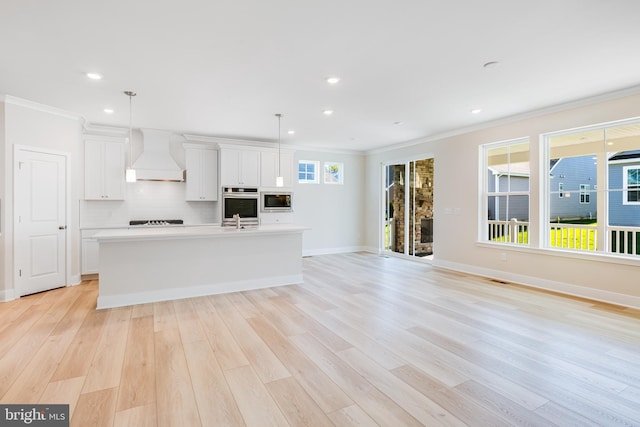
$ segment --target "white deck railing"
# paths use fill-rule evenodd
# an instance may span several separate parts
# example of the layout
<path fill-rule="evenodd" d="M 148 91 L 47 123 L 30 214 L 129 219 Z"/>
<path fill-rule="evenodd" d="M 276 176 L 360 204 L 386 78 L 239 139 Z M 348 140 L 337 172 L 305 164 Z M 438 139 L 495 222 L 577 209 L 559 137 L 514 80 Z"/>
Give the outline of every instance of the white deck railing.
<path fill-rule="evenodd" d="M 565 249 L 572 249 L 589 251 L 593 251 L 597 250 L 597 226 L 591 225 L 569 224 L 556 223 L 550 225 L 550 246 Z"/>
<path fill-rule="evenodd" d="M 528 231 L 529 223 L 513 219 L 509 221 L 488 220 L 489 232 L 489 240 L 496 241 L 523 244 L 528 244 Z"/>
<path fill-rule="evenodd" d="M 549 225 L 550 247 L 586 251 L 596 251 L 598 247 L 598 233 L 597 226 L 590 225 L 554 223 Z M 640 227 L 632 227 L 608 226 L 607 231 L 608 236 L 607 247 L 607 252 L 611 253 L 640 256 Z M 507 221 L 488 220 L 489 241 L 494 241 L 521 244 L 529 244 L 528 234 L 529 222 L 513 220 Z"/>

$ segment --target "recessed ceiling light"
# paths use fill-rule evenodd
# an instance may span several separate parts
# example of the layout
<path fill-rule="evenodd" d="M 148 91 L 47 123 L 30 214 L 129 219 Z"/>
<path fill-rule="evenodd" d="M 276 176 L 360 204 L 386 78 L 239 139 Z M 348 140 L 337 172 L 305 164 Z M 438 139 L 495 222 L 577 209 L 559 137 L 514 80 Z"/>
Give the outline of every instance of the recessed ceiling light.
<path fill-rule="evenodd" d="M 295 130 L 289 130 L 286 132 L 290 135 L 291 135 L 295 134 Z"/>
<path fill-rule="evenodd" d="M 332 85 L 337 84 L 340 80 L 340 78 L 338 77 L 332 76 L 334 77 L 329 77 L 326 79 L 327 83 L 332 84 Z"/>
<path fill-rule="evenodd" d="M 105 112 L 103 113 L 109 114 L 113 114 L 114 112 L 114 110 L 109 108 L 105 108 L 103 111 Z"/>
<path fill-rule="evenodd" d="M 328 116 L 333 114 L 334 112 L 333 110 L 327 109 L 323 111 L 323 115 L 324 114 Z"/>
<path fill-rule="evenodd" d="M 92 80 L 100 80 L 102 79 L 102 75 L 98 73 L 90 72 L 86 74 L 87 77 Z"/>
<path fill-rule="evenodd" d="M 499 64 L 499 62 L 495 61 L 490 61 L 483 64 L 483 67 L 489 69 L 497 67 Z"/>
<path fill-rule="evenodd" d="M 483 109 L 478 108 L 474 109 L 473 108 L 470 112 L 473 114 L 478 114 L 483 111 L 481 110 Z"/>

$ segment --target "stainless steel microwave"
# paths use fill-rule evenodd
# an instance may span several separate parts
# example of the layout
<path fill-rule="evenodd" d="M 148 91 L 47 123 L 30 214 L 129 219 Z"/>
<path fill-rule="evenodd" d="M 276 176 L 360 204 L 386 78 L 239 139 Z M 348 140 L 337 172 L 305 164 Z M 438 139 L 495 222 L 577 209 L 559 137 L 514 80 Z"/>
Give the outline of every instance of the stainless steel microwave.
<path fill-rule="evenodd" d="M 290 192 L 261 192 L 261 212 L 293 212 L 293 194 Z"/>

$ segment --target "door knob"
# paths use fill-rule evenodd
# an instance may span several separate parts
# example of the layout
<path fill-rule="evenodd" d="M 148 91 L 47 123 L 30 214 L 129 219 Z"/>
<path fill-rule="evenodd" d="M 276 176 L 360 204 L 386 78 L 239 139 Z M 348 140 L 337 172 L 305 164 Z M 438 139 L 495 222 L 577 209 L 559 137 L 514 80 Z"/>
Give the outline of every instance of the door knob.
<path fill-rule="evenodd" d="M 68 227 L 64 226 L 59 226 L 59 228 L 58 226 L 59 230 L 64 230 Z"/>

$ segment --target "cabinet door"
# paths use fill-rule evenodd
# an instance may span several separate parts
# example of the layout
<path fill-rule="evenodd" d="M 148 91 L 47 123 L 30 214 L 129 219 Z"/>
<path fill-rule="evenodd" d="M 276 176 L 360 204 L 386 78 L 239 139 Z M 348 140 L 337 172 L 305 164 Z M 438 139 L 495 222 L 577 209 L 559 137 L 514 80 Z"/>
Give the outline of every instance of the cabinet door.
<path fill-rule="evenodd" d="M 125 187 L 124 178 L 125 168 L 124 147 L 123 143 L 99 141 L 85 141 L 85 199 L 90 200 L 124 200 L 125 196 Z"/>
<path fill-rule="evenodd" d="M 101 142 L 87 141 L 85 145 L 85 200 L 104 200 L 103 187 L 103 145 Z"/>
<path fill-rule="evenodd" d="M 104 189 L 105 198 L 112 200 L 125 200 L 125 183 L 124 179 L 125 173 L 125 166 L 124 145 L 120 143 L 104 142 L 104 159 L 103 163 Z"/>
<path fill-rule="evenodd" d="M 261 153 L 261 162 L 260 166 L 261 182 L 261 186 L 266 187 L 275 187 L 279 169 L 281 176 L 283 175 L 284 187 L 292 187 L 293 158 L 293 154 L 289 152 L 280 152 L 280 158 L 278 158 L 278 151 L 266 151 Z"/>
<path fill-rule="evenodd" d="M 242 151 L 240 168 L 241 174 L 241 178 L 239 184 L 242 185 L 255 187 L 259 186 L 259 182 L 260 176 L 259 177 L 260 165 L 260 151 L 253 151 L 248 150 Z"/>
<path fill-rule="evenodd" d="M 201 172 L 202 184 L 201 186 L 202 190 L 201 192 L 204 200 L 213 201 L 218 200 L 218 153 L 214 150 L 199 150 L 203 152 L 201 157 L 202 163 Z"/>
<path fill-rule="evenodd" d="M 202 150 L 196 149 L 185 149 L 186 179 L 185 199 L 188 201 L 201 201 L 201 185 L 202 167 L 203 167 L 200 156 Z"/>
<path fill-rule="evenodd" d="M 187 171 L 186 190 L 186 201 L 216 201 L 218 197 L 217 160 L 217 151 L 208 149 L 185 149 L 185 158 Z"/>
<path fill-rule="evenodd" d="M 94 274 L 99 272 L 99 245 L 97 239 L 86 238 L 81 239 L 82 249 L 82 257 L 81 274 Z"/>
<path fill-rule="evenodd" d="M 231 149 L 225 149 L 221 151 L 221 182 L 223 186 L 231 186 L 240 184 L 240 172 L 239 168 L 240 166 L 241 150 Z"/>
<path fill-rule="evenodd" d="M 261 153 L 261 162 L 260 166 L 261 182 L 261 186 L 266 187 L 274 187 L 276 184 L 276 179 L 278 172 L 278 161 L 277 152 L 266 151 Z"/>

